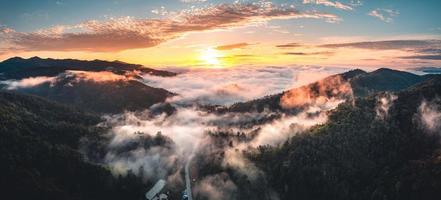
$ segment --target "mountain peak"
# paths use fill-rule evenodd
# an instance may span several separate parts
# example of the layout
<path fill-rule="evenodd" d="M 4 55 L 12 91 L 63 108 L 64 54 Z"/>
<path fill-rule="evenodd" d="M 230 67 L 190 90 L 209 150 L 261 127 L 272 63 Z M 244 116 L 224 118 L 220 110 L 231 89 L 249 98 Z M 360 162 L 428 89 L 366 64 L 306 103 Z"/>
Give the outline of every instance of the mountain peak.
<path fill-rule="evenodd" d="M 347 72 L 341 74 L 341 76 L 345 79 L 350 79 L 362 74 L 366 74 L 367 72 L 363 70 L 359 69 L 355 69 L 351 70 Z"/>
<path fill-rule="evenodd" d="M 37 56 L 35 56 L 28 59 L 31 60 L 40 60 L 43 59 Z"/>
<path fill-rule="evenodd" d="M 3 61 L 4 63 L 15 62 L 21 61 L 26 59 L 23 58 L 21 57 L 16 56 L 18 57 L 12 57 Z"/>
<path fill-rule="evenodd" d="M 393 72 L 404 73 L 402 72 L 406 73 L 403 71 L 401 71 L 388 68 L 380 68 L 370 73 L 376 74 L 374 73 L 386 73 L 384 72 L 388 73 Z"/>

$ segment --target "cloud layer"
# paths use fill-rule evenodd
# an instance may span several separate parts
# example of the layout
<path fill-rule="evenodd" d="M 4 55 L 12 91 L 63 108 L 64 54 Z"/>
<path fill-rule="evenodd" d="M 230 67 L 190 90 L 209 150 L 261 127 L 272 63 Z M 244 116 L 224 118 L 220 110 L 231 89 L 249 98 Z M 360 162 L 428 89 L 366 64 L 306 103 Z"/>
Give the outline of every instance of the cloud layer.
<path fill-rule="evenodd" d="M 203 8 L 195 8 L 181 11 L 173 16 L 162 19 L 136 19 L 131 17 L 113 18 L 106 21 L 97 21 L 93 20 L 70 26 L 56 26 L 51 28 L 29 33 L 16 31 L 8 28 L 1 28 L 0 31 L 0 50 L 3 54 L 7 51 L 94 51 L 105 52 L 118 51 L 130 49 L 153 47 L 165 41 L 179 37 L 186 33 L 196 31 L 204 31 L 216 29 L 224 29 L 268 21 L 274 19 L 293 19 L 304 18 L 321 19 L 331 22 L 336 22 L 341 19 L 334 14 L 320 13 L 315 11 L 307 12 L 301 12 L 293 8 L 277 6 L 271 3 L 247 3 L 221 4 Z"/>
<path fill-rule="evenodd" d="M 56 76 L 52 77 L 42 76 L 25 78 L 20 80 L 10 80 L 0 81 L 0 84 L 6 85 L 5 89 L 12 90 L 30 88 L 38 86 L 44 84 L 50 84 L 50 86 L 54 86 L 53 85 L 63 81 L 68 80 L 68 82 L 64 84 L 69 85 L 83 81 L 104 82 L 111 82 L 131 79 L 131 77 L 127 77 L 122 75 L 118 75 L 111 72 L 104 71 L 100 72 L 93 72 L 73 70 L 68 70 Z"/>
<path fill-rule="evenodd" d="M 329 75 L 343 72 L 345 68 L 330 68 L 307 66 L 294 66 L 290 67 L 262 67 L 258 68 L 252 67 L 238 67 L 227 69 L 195 69 L 184 72 L 174 77 L 169 77 L 165 78 L 161 77 L 145 75 L 143 80 L 149 85 L 166 89 L 179 95 L 170 99 L 170 102 L 181 104 L 190 105 L 195 103 L 204 105 L 208 104 L 227 105 L 241 101 L 246 101 L 272 94 L 278 93 L 288 89 L 312 82 Z"/>
<path fill-rule="evenodd" d="M 437 48 L 435 49 L 441 48 L 441 40 L 384 40 L 382 41 L 367 41 L 361 42 L 343 43 L 327 44 L 321 45 L 318 47 L 333 48 L 359 48 L 363 49 L 382 50 L 393 50 L 400 49 L 398 50 L 415 49 L 426 49 L 432 47 Z"/>
<path fill-rule="evenodd" d="M 398 59 L 425 60 L 441 60 L 441 40 L 384 40 L 382 41 L 370 41 L 360 42 L 344 43 L 326 44 L 320 45 L 317 47 L 328 48 L 352 48 L 372 50 L 398 50 L 406 52 L 409 55 L 405 56 L 397 56 Z"/>

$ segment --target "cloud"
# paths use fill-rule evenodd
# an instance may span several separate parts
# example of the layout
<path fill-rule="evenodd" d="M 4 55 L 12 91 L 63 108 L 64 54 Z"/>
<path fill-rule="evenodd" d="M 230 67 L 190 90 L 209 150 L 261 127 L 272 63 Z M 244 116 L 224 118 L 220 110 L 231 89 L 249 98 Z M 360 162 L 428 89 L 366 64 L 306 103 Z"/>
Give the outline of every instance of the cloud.
<path fill-rule="evenodd" d="M 184 3 L 190 3 L 201 2 L 205 2 L 208 0 L 179 0 Z"/>
<path fill-rule="evenodd" d="M 290 48 L 301 47 L 304 45 L 297 43 L 288 43 L 286 44 L 276 45 L 276 47 L 281 48 Z"/>
<path fill-rule="evenodd" d="M 347 99 L 337 97 L 333 98 L 327 96 L 322 98 L 317 97 L 327 92 L 320 93 L 316 96 L 320 101 L 308 101 L 306 106 L 297 113 L 285 114 L 268 111 L 258 112 L 252 111 L 240 113 L 215 113 L 207 111 L 195 106 L 186 106 L 196 99 L 207 96 L 211 98 L 209 102 L 220 102 L 224 104 L 242 98 L 250 99 L 270 94 L 306 83 L 331 73 L 336 73 L 339 69 L 318 67 L 294 66 L 290 68 L 273 67 L 257 68 L 252 67 L 246 68 L 224 69 L 216 71 L 203 69 L 197 70 L 190 70 L 177 76 L 166 79 L 159 77 L 148 76 L 144 77 L 146 82 L 156 86 L 164 87 L 175 92 L 180 91 L 184 94 L 190 94 L 170 102 L 176 107 L 176 111 L 170 115 L 164 114 L 154 115 L 148 110 L 141 112 L 128 112 L 116 115 L 109 115 L 104 117 L 105 121 L 100 126 L 109 128 L 106 137 L 109 139 L 101 159 L 102 163 L 107 164 L 115 174 L 124 174 L 130 171 L 151 181 L 161 178 L 167 180 L 167 184 L 172 187 L 181 184 L 182 189 L 181 170 L 190 159 L 197 159 L 197 165 L 191 170 L 203 170 L 205 165 L 219 167 L 220 171 L 208 175 L 201 171 L 196 171 L 199 175 L 198 179 L 194 184 L 194 194 L 199 197 L 211 199 L 236 199 L 237 195 L 241 193 L 238 177 L 246 178 L 247 184 L 262 184 L 263 173 L 259 168 L 249 161 L 244 153 L 248 149 L 253 149 L 261 145 L 277 145 L 295 134 L 299 134 L 312 126 L 326 122 L 328 112 Z M 326 81 L 333 85 L 334 89 L 341 90 L 338 81 Z M 232 95 L 231 100 L 225 101 L 224 95 Z M 268 116 L 277 116 L 269 121 Z M 212 136 L 217 133 L 222 137 Z M 187 105 L 178 104 L 185 101 Z M 320 75 L 314 76 L 314 71 Z M 338 91 L 331 94 L 338 95 Z M 217 163 L 211 163 L 214 159 Z M 200 154 L 204 156 L 199 159 Z"/>
<path fill-rule="evenodd" d="M 48 83 L 52 84 L 56 82 L 56 77 L 52 77 L 41 76 L 37 77 L 32 77 L 19 80 L 12 80 L 0 81 L 0 84 L 2 84 L 6 85 L 6 89 L 9 90 L 15 90 L 19 89 L 28 88 L 34 87 L 43 84 Z"/>
<path fill-rule="evenodd" d="M 399 97 L 395 95 L 390 93 L 386 93 L 379 96 L 377 96 L 377 104 L 375 109 L 377 117 L 377 118 L 382 120 L 386 119 L 388 115 L 389 109 L 393 104 L 393 102 Z"/>
<path fill-rule="evenodd" d="M 382 50 L 394 50 L 399 49 L 397 50 L 416 49 L 426 49 L 431 46 L 436 47 L 441 47 L 441 40 L 384 40 L 382 41 L 367 41 L 359 42 L 345 43 L 341 43 L 329 44 L 319 45 L 319 47 L 330 48 L 359 48 L 363 49 Z"/>
<path fill-rule="evenodd" d="M 250 59 L 259 57 L 257 55 L 247 54 L 234 54 L 232 55 L 225 56 L 218 58 L 221 59 L 225 60 L 234 59 Z"/>
<path fill-rule="evenodd" d="M 223 69 L 194 69 L 186 71 L 175 76 L 166 78 L 148 75 L 144 75 L 144 82 L 148 85 L 166 89 L 179 95 L 170 99 L 169 102 L 191 105 L 195 103 L 204 105 L 208 104 L 227 105 L 242 101 L 247 101 L 264 96 L 281 92 L 297 85 L 296 83 L 300 81 L 304 84 L 317 80 L 325 76 L 341 72 L 346 70 L 342 68 L 301 66 L 293 66 L 289 67 L 239 67 Z M 313 77 L 306 82 L 303 80 L 305 72 L 309 72 L 307 77 Z M 320 76 L 311 76 L 314 74 L 320 74 Z"/>
<path fill-rule="evenodd" d="M 427 60 L 441 60 L 441 54 L 437 55 L 421 55 L 409 56 L 405 56 L 399 58 L 403 59 L 412 59 Z"/>
<path fill-rule="evenodd" d="M 338 1 L 322 0 L 303 0 L 303 4 L 313 4 L 322 5 L 330 7 L 333 7 L 338 9 L 347 10 L 353 10 L 352 6 L 346 5 Z"/>
<path fill-rule="evenodd" d="M 301 56 L 305 56 L 322 55 L 329 56 L 335 53 L 328 51 L 324 51 L 322 52 L 286 52 L 282 54 L 284 55 L 288 55 Z"/>
<path fill-rule="evenodd" d="M 415 70 L 413 71 L 421 72 L 429 74 L 441 74 L 441 67 L 416 67 L 414 68 L 410 68 L 410 70 Z"/>
<path fill-rule="evenodd" d="M 317 47 L 326 48 L 353 48 L 373 50 L 397 50 L 402 51 L 408 55 L 402 56 L 397 56 L 396 59 L 403 59 L 426 60 L 441 60 L 441 40 L 432 39 L 430 40 L 394 40 L 372 41 L 368 41 L 345 43 L 339 43 L 318 45 Z"/>
<path fill-rule="evenodd" d="M 331 14 L 313 11 L 307 12 L 301 12 L 293 8 L 277 6 L 271 3 L 235 3 L 233 4 L 221 4 L 203 8 L 194 8 L 187 10 L 183 10 L 170 17 L 163 19 L 136 19 L 131 17 L 113 18 L 106 21 L 99 21 L 93 20 L 70 26 L 59 26 L 34 32 L 18 32 L 14 30 L 6 28 L 0 28 L 0 50 L 4 52 L 7 51 L 97 51 L 101 52 L 120 51 L 129 49 L 153 47 L 164 42 L 181 36 L 186 33 L 197 31 L 204 31 L 218 29 L 226 29 L 255 23 L 259 23 L 275 19 L 297 19 L 301 18 L 322 19 L 328 22 L 337 22 L 341 20 L 338 16 Z"/>
<path fill-rule="evenodd" d="M 265 124 L 260 128 L 258 136 L 248 144 L 254 147 L 257 147 L 263 145 L 278 145 L 285 141 L 289 138 L 306 130 L 314 125 L 323 124 L 327 121 L 327 116 L 326 111 L 332 110 L 339 104 L 345 102 L 342 100 L 333 100 L 328 102 L 324 102 L 321 104 L 311 105 L 311 107 L 307 108 L 306 111 L 293 116 L 284 116 L 281 118 L 270 123 Z"/>
<path fill-rule="evenodd" d="M 419 106 L 417 115 L 419 118 L 419 120 L 425 130 L 432 134 L 441 134 L 441 110 L 439 104 L 440 100 L 438 99 L 434 99 L 433 101 L 429 101 L 423 100 Z"/>
<path fill-rule="evenodd" d="M 219 173 L 221 174 L 216 174 L 211 176 L 205 177 L 195 185 L 194 190 L 195 195 L 202 199 L 218 200 L 231 199 L 236 199 L 238 198 L 234 195 L 238 189 L 235 183 L 231 179 L 228 174 L 224 173 Z"/>
<path fill-rule="evenodd" d="M 231 132 L 234 136 L 238 132 L 243 132 L 250 141 L 231 146 L 222 147 L 224 152 L 220 167 L 226 168 L 236 171 L 233 173 L 245 174 L 249 180 L 253 181 L 260 176 L 260 170 L 247 160 L 240 150 L 257 147 L 261 145 L 277 145 L 284 141 L 288 138 L 305 130 L 314 125 L 325 123 L 327 119 L 327 111 L 334 108 L 345 100 L 339 99 L 333 99 L 326 102 L 319 102 L 306 108 L 304 112 L 293 115 L 284 114 L 275 120 L 259 125 L 255 121 L 275 114 L 268 111 L 261 113 L 256 112 L 216 114 L 201 110 L 196 107 L 181 107 L 177 105 L 177 111 L 171 115 L 150 115 L 148 110 L 140 113 L 128 112 L 119 115 L 105 116 L 106 121 L 99 126 L 110 127 L 107 136 L 109 140 L 102 162 L 106 163 L 115 174 L 124 174 L 130 171 L 149 180 L 164 179 L 170 182 L 176 181 L 175 176 L 190 158 L 197 152 L 208 153 L 203 149 L 216 147 L 216 142 L 209 139 L 209 133 L 224 132 Z M 195 190 L 198 195 L 213 195 L 220 198 L 233 192 L 235 183 L 227 177 L 220 180 L 216 180 L 221 177 L 206 177 L 196 183 Z M 205 165 L 198 162 L 198 165 Z M 225 183 L 227 187 L 222 187 Z M 214 187 L 218 191 L 213 191 Z"/>
<path fill-rule="evenodd" d="M 176 167 L 181 162 L 177 155 L 175 145 L 171 139 L 163 136 L 159 133 L 151 135 L 138 132 L 133 139 L 126 138 L 122 141 L 114 141 L 121 138 L 121 135 L 113 138 L 107 148 L 107 152 L 104 158 L 104 162 L 110 165 L 114 174 L 126 174 L 129 170 L 147 180 L 151 181 L 166 178 L 171 174 L 170 178 L 173 178 L 173 175 L 176 171 Z"/>
<path fill-rule="evenodd" d="M 65 73 L 58 77 L 74 77 L 76 82 L 84 81 L 105 82 L 113 82 L 118 81 L 127 80 L 131 79 L 123 75 L 113 74 L 115 73 L 105 71 L 97 72 L 80 71 L 74 70 L 67 70 Z"/>
<path fill-rule="evenodd" d="M 438 48 L 425 48 L 427 49 L 422 49 L 418 50 L 419 53 L 434 54 L 440 54 L 441 56 L 441 50 L 440 48 L 436 49 Z"/>
<path fill-rule="evenodd" d="M 248 46 L 251 44 L 245 43 L 234 43 L 236 44 L 231 44 L 219 46 L 218 46 L 214 49 L 218 50 L 229 50 L 240 49 Z"/>
<path fill-rule="evenodd" d="M 284 108 L 288 109 L 308 105 L 319 105 L 323 104 L 327 102 L 334 101 L 337 99 L 352 99 L 353 97 L 352 85 L 339 75 L 334 75 L 318 81 L 311 86 L 307 85 L 297 88 L 292 89 L 284 93 L 280 100 L 280 105 Z"/>
<path fill-rule="evenodd" d="M 393 22 L 393 17 L 395 17 L 400 14 L 399 13 L 398 11 L 390 9 L 382 9 L 378 8 L 374 10 L 373 10 L 368 13 L 368 15 L 379 19 L 384 22 L 389 23 Z"/>
<path fill-rule="evenodd" d="M 6 89 L 11 90 L 30 88 L 49 83 L 51 87 L 58 83 L 63 82 L 67 80 L 66 85 L 70 85 L 84 81 L 91 81 L 99 83 L 102 82 L 109 82 L 131 80 L 131 76 L 127 77 L 123 75 L 118 75 L 111 72 L 101 71 L 103 72 L 93 72 L 70 70 L 66 70 L 66 71 L 56 76 L 52 77 L 42 76 L 25 78 L 20 80 L 10 80 L 0 81 L 0 84 L 6 85 Z"/>

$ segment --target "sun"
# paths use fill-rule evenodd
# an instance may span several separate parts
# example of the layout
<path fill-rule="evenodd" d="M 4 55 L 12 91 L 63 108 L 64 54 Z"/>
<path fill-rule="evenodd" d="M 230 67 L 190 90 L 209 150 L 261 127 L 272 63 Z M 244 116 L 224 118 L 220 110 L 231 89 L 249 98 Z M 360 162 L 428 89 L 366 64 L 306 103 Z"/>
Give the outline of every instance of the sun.
<path fill-rule="evenodd" d="M 202 62 L 206 65 L 212 67 L 222 67 L 223 64 L 221 60 L 222 54 L 217 50 L 212 48 L 209 48 L 202 50 L 199 57 Z"/>

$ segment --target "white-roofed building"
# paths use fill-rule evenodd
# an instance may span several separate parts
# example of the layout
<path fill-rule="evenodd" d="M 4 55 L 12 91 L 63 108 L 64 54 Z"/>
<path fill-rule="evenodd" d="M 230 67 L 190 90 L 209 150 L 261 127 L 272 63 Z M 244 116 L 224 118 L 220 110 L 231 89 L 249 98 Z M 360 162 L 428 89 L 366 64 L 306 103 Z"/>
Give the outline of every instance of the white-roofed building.
<path fill-rule="evenodd" d="M 166 184 L 166 181 L 162 179 L 159 179 L 156 184 L 145 194 L 146 199 L 149 200 L 164 200 L 168 199 L 168 196 L 164 194 L 160 194 L 161 192 L 164 188 Z"/>

